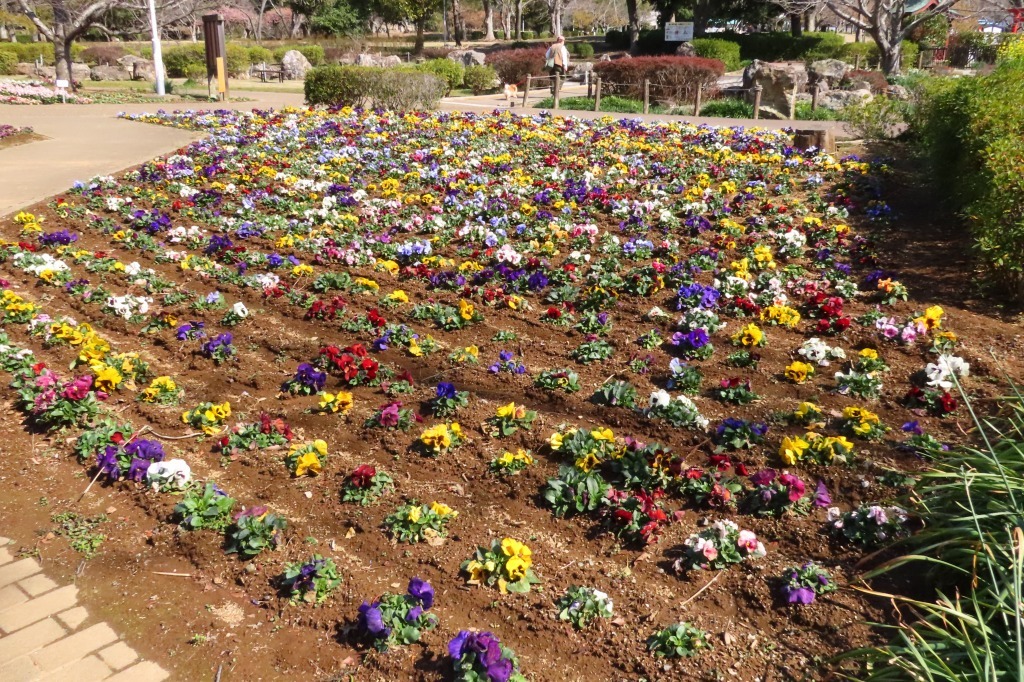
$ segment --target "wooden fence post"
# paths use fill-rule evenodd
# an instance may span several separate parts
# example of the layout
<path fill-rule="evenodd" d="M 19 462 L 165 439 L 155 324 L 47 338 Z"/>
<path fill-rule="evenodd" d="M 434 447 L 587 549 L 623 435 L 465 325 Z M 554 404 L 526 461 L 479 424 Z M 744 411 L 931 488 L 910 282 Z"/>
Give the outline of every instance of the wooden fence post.
<path fill-rule="evenodd" d="M 532 75 L 528 74 L 526 78 L 525 88 L 523 94 L 523 107 L 526 108 L 527 106 L 527 101 L 531 85 Z"/>
<path fill-rule="evenodd" d="M 648 114 L 650 109 L 650 82 L 647 78 L 644 81 L 644 89 L 643 112 L 644 114 Z"/>
<path fill-rule="evenodd" d="M 789 111 L 789 120 L 795 120 L 796 114 L 796 107 L 797 99 L 796 99 L 800 89 L 798 84 L 795 84 L 792 94 L 792 104 Z"/>
<path fill-rule="evenodd" d="M 596 79 L 595 92 L 595 112 L 600 111 L 601 95 L 601 78 L 599 75 Z"/>
<path fill-rule="evenodd" d="M 860 63 L 861 57 L 859 53 L 855 55 L 855 60 L 854 67 L 855 71 L 860 69 Z"/>
<path fill-rule="evenodd" d="M 811 87 L 811 110 L 812 112 L 816 110 L 818 106 L 819 92 L 819 83 L 814 83 Z"/>
<path fill-rule="evenodd" d="M 753 116 L 754 120 L 758 120 L 763 88 L 760 84 L 754 86 L 755 97 L 754 100 L 754 107 Z"/>
<path fill-rule="evenodd" d="M 919 50 L 917 62 L 917 67 L 919 70 L 923 68 L 924 52 Z"/>
<path fill-rule="evenodd" d="M 702 106 L 702 94 L 703 87 L 701 83 L 698 83 L 696 92 L 694 112 L 695 117 L 700 115 L 700 111 Z"/>
<path fill-rule="evenodd" d="M 559 109 L 560 97 L 560 93 L 561 77 L 558 73 L 554 77 L 553 107 L 555 110 Z"/>

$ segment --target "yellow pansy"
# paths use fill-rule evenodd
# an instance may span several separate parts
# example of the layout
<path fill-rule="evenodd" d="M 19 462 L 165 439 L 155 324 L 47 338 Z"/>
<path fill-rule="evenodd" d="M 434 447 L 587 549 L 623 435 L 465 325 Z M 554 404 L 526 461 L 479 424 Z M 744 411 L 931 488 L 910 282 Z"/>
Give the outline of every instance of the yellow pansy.
<path fill-rule="evenodd" d="M 798 460 L 802 459 L 803 455 L 811 445 L 805 440 L 798 437 L 784 437 L 780 446 L 779 455 L 783 462 L 788 465 L 794 465 Z"/>
<path fill-rule="evenodd" d="M 314 475 L 320 474 L 322 470 L 322 466 L 319 457 L 314 453 L 310 452 L 302 455 L 296 461 L 295 476 L 302 476 L 307 474 Z"/>

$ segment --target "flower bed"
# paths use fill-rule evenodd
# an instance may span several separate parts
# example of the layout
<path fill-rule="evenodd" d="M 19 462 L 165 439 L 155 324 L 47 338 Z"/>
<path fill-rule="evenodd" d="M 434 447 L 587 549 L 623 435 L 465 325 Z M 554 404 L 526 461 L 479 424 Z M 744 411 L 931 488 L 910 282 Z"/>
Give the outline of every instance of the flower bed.
<path fill-rule="evenodd" d="M 151 535 L 132 554 L 173 565 L 183 554 L 257 626 L 232 632 L 247 652 L 235 674 L 256 678 L 269 664 L 301 674 L 361 665 L 387 679 L 430 679 L 434 663 L 469 679 L 513 679 L 520 673 L 550 680 L 663 675 L 666 656 L 680 675 L 735 666 L 742 680 L 876 640 L 861 622 L 889 617 L 847 586 L 861 557 L 913 528 L 913 511 L 893 504 L 936 444 L 961 441 L 955 385 L 987 395 L 972 339 L 958 340 L 959 315 L 905 296 L 860 227 L 892 219 L 874 184 L 880 169 L 858 159 L 796 152 L 785 133 L 689 126 L 446 113 L 400 114 L 342 111 L 161 113 L 134 119 L 207 131 L 209 137 L 116 178 L 94 178 L 4 226 L 1 366 L 12 378 L 11 397 L 31 428 L 54 433 L 53 450 L 75 452 L 88 477 L 97 476 Z M 813 560 L 839 590 L 782 599 L 779 579 Z M 178 616 L 191 623 L 203 618 L 201 584 L 167 585 Z M 108 578 L 119 568 L 102 562 L 123 541 L 113 530 L 85 575 Z M 586 626 L 589 644 L 581 649 L 574 628 Z M 55 462 L 76 486 L 74 464 Z M 792 592 L 805 588 L 803 575 L 787 579 Z M 163 636 L 187 641 L 184 629 Z"/>

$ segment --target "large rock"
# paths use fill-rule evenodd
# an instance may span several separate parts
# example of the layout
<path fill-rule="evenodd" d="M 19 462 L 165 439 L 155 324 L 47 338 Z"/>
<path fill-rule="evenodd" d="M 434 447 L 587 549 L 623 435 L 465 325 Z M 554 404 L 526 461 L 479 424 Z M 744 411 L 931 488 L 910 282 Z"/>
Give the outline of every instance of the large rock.
<path fill-rule="evenodd" d="M 485 64 L 486 57 L 485 53 L 473 50 L 456 50 L 451 52 L 447 55 L 448 59 L 458 62 L 466 66 L 481 65 Z"/>
<path fill-rule="evenodd" d="M 378 58 L 377 63 L 379 66 L 386 67 L 394 67 L 402 65 L 403 63 L 402 59 L 396 55 L 389 55 Z"/>
<path fill-rule="evenodd" d="M 580 82 L 586 82 L 588 76 L 592 77 L 594 65 L 592 62 L 577 62 L 572 65 L 572 71 L 571 78 Z"/>
<path fill-rule="evenodd" d="M 302 53 L 296 50 L 289 50 L 282 56 L 282 62 L 285 79 L 292 80 L 303 80 L 308 70 L 312 68 L 312 64 L 308 60 Z"/>
<path fill-rule="evenodd" d="M 802 63 L 775 63 L 755 60 L 743 71 L 743 86 L 748 89 L 760 85 L 762 89 L 761 104 L 761 115 L 767 118 L 790 119 L 794 117 L 796 100 L 795 95 L 804 90 L 807 84 L 808 76 L 806 69 Z"/>
<path fill-rule="evenodd" d="M 71 69 L 72 79 L 77 82 L 83 82 L 89 80 L 91 77 L 91 69 L 86 63 L 76 63 L 72 62 Z"/>
<path fill-rule="evenodd" d="M 684 42 L 679 44 L 674 53 L 679 56 L 684 56 L 691 57 L 696 56 L 696 51 L 692 43 L 688 42 Z"/>
<path fill-rule="evenodd" d="M 871 100 L 872 96 L 870 90 L 831 90 L 819 96 L 818 105 L 823 108 L 833 110 L 841 110 L 851 105 Z"/>
<path fill-rule="evenodd" d="M 378 66 L 378 58 L 370 54 L 365 53 L 356 55 L 354 63 L 359 66 Z"/>
<path fill-rule="evenodd" d="M 90 72 L 90 78 L 94 81 L 124 81 L 131 80 L 132 74 L 121 66 L 98 65 L 93 67 Z"/>
<path fill-rule="evenodd" d="M 852 68 L 852 66 L 840 60 L 834 59 L 826 59 L 812 62 L 808 70 L 809 80 L 812 84 L 816 83 L 819 84 L 826 83 L 830 89 L 838 84 Z"/>
<path fill-rule="evenodd" d="M 156 78 L 155 67 L 153 61 L 140 58 L 136 58 L 132 65 L 132 79 L 138 81 L 156 82 Z M 166 70 L 165 75 L 166 78 Z"/>

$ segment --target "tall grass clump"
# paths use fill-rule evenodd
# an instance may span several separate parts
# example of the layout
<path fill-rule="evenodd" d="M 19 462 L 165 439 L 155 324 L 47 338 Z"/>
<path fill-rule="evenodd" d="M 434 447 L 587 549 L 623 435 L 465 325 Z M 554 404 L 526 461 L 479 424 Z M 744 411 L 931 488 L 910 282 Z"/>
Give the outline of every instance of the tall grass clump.
<path fill-rule="evenodd" d="M 957 682 L 989 682 L 1024 679 L 1024 648 L 1022 644 L 1024 581 L 1024 399 L 1016 388 L 1006 407 L 1008 414 L 1000 418 L 980 418 L 965 397 L 979 435 L 978 445 L 943 453 L 940 460 L 922 476 L 915 493 L 924 528 L 901 545 L 906 554 L 884 564 L 864 577 L 870 578 L 902 567 L 927 577 L 936 590 L 935 602 L 873 592 L 905 607 L 904 622 L 883 627 L 895 630 L 892 640 L 884 646 L 864 648 L 842 655 L 841 661 L 859 663 L 856 675 L 846 670 L 848 678 L 873 682 L 932 681 Z"/>

